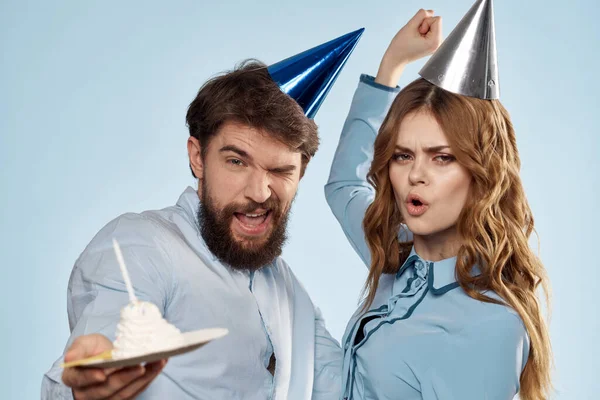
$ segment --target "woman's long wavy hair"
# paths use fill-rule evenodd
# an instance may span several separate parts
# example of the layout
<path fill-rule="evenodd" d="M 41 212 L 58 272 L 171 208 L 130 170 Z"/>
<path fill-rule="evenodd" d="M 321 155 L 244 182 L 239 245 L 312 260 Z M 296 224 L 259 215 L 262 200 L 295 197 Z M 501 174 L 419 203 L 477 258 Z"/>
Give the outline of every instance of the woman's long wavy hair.
<path fill-rule="evenodd" d="M 530 338 L 529 357 L 520 378 L 520 397 L 524 400 L 545 399 L 551 387 L 550 372 L 552 361 L 551 348 L 547 328 L 536 292 L 541 285 L 549 306 L 549 288 L 545 270 L 540 260 L 529 247 L 528 240 L 534 229 L 534 220 L 519 176 L 520 164 L 515 133 L 508 113 L 498 100 L 485 100 L 452 94 L 422 79 L 418 79 L 410 84 L 398 94 L 380 129 L 374 145 L 374 157 L 367 179 L 375 190 L 375 198 L 367 210 L 363 224 L 365 234 L 372 258 L 369 275 L 365 287 L 365 310 L 372 304 L 381 274 L 396 273 L 411 251 L 412 243 L 399 241 L 399 233 L 403 226 L 403 219 L 395 200 L 389 174 L 389 163 L 392 158 L 401 121 L 410 113 L 427 112 L 434 117 L 444 132 L 458 162 L 470 171 L 472 177 L 470 195 L 459 217 L 457 228 L 462 240 L 457 257 L 456 272 L 457 281 L 469 297 L 494 304 L 499 302 L 481 293 L 491 289 L 521 316 Z M 471 277 L 470 270 L 477 263 L 483 274 Z"/>

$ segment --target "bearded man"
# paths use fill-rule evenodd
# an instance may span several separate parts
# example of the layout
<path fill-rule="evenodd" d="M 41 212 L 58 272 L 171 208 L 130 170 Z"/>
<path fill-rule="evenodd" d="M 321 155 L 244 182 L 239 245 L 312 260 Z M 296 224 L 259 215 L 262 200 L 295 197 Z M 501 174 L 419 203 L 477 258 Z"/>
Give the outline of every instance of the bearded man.
<path fill-rule="evenodd" d="M 232 71 L 205 82 L 187 111 L 189 167 L 198 182 L 197 189 L 186 188 L 175 205 L 159 210 L 124 214 L 106 225 L 93 239 L 75 263 L 68 286 L 68 311 L 71 334 L 64 354 L 43 378 L 42 399 L 152 398 L 157 399 L 337 399 L 341 385 L 342 352 L 338 344 L 326 330 L 321 316 L 281 255 L 289 213 L 301 179 L 319 144 L 316 123 L 311 119 L 362 33 L 358 30 L 270 67 L 255 61 L 245 62 Z M 166 320 L 184 332 L 217 327 L 228 328 L 229 334 L 195 351 L 166 360 L 116 370 L 71 368 L 61 369 L 60 362 L 85 358 L 111 349 L 121 309 L 128 303 L 128 293 L 112 248 L 113 237 L 119 242 L 137 298 L 157 305 Z M 308 77 L 303 89 L 297 83 Z"/>

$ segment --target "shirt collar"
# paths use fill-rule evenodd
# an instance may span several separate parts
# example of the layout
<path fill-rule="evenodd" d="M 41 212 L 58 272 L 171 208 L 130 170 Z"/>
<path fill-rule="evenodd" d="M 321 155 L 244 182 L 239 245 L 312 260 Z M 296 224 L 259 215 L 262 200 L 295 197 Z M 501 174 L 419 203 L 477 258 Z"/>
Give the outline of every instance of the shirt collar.
<path fill-rule="evenodd" d="M 198 192 L 192 187 L 188 186 L 182 193 L 177 201 L 176 206 L 183 211 L 184 216 L 189 224 L 194 230 L 200 245 L 213 261 L 217 261 L 217 258 L 208 248 L 200 232 L 200 223 L 198 219 L 198 211 L 200 203 Z"/>
<path fill-rule="evenodd" d="M 403 274 L 406 269 L 411 266 L 414 265 L 415 261 L 420 260 L 427 265 L 429 274 L 428 281 L 429 287 L 432 293 L 436 295 L 441 295 L 455 288 L 460 286 L 455 277 L 455 269 L 457 258 L 457 256 L 433 262 L 420 257 L 416 252 L 414 246 L 413 246 L 408 257 L 397 273 L 397 277 Z M 477 265 L 475 265 L 472 270 L 472 275 L 476 276 L 481 273 Z"/>
<path fill-rule="evenodd" d="M 196 222 L 196 226 L 198 226 L 197 222 L 197 213 L 200 202 L 199 198 L 198 193 L 193 187 L 188 186 L 180 196 L 177 202 L 177 206 L 184 210 L 186 216 L 190 217 Z"/>

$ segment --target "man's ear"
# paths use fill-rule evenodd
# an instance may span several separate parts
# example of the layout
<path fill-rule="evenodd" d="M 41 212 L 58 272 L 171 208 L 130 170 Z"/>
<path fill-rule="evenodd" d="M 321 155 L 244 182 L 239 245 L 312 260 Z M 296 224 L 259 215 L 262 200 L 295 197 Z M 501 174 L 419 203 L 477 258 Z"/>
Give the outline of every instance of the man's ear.
<path fill-rule="evenodd" d="M 202 180 L 203 172 L 203 163 L 201 150 L 201 146 L 197 138 L 190 136 L 187 142 L 188 155 L 190 168 L 195 177 Z"/>

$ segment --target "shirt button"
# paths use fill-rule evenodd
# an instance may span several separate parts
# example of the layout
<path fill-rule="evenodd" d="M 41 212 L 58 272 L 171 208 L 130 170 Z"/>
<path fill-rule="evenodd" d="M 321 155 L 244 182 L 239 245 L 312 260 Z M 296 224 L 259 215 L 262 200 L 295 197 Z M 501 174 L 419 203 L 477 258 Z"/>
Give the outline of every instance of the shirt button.
<path fill-rule="evenodd" d="M 346 343 L 344 347 L 344 348 L 346 351 L 349 347 L 349 343 Z"/>

